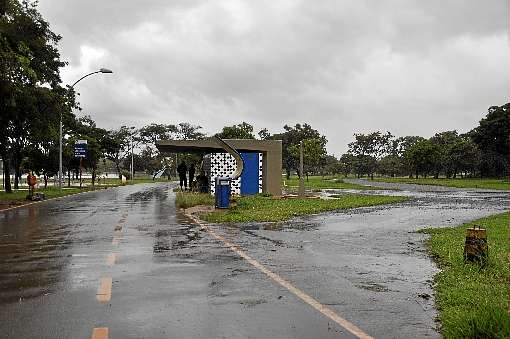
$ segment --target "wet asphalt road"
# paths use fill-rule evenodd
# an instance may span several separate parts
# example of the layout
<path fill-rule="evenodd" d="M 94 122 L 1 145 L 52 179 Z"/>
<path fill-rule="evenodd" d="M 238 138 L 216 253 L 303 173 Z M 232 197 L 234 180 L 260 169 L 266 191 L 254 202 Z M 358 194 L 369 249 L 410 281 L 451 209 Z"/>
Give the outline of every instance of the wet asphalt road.
<path fill-rule="evenodd" d="M 128 186 L 69 197 L 0 213 L 0 329 L 7 338 L 90 338 L 94 327 L 109 327 L 110 338 L 351 338 L 351 334 L 307 305 L 206 233 L 202 232 L 175 208 L 171 186 L 164 184 Z M 412 231 L 429 226 L 455 225 L 477 218 L 510 209 L 510 193 L 468 190 L 422 190 L 402 186 L 402 191 L 378 191 L 369 193 L 409 195 L 413 198 L 407 203 L 305 217 L 282 223 L 246 224 L 237 226 L 213 225 L 215 231 L 243 248 L 248 254 L 372 336 L 389 338 L 438 337 L 430 282 L 437 269 L 425 252 L 424 235 Z M 112 278 L 111 299 L 103 304 L 97 300 L 98 289 L 103 278 Z M 115 263 L 110 262 L 112 253 L 117 254 Z"/>

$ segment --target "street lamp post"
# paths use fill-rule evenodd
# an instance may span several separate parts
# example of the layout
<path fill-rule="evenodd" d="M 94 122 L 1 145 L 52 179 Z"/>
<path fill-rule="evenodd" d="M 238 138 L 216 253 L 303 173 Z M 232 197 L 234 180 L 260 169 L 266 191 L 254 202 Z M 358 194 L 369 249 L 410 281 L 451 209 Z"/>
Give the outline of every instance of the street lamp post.
<path fill-rule="evenodd" d="M 60 123 L 59 144 L 59 172 L 58 176 L 59 182 L 59 188 L 62 189 L 63 175 L 63 164 L 62 157 L 63 151 L 62 147 L 63 135 L 63 127 L 62 110 L 60 110 Z M 70 87 L 74 89 L 74 86 L 79 82 L 85 78 L 91 75 L 99 73 L 112 73 L 114 72 L 110 70 L 105 68 L 100 68 L 98 71 L 92 72 L 85 75 L 80 78 L 71 86 Z"/>
<path fill-rule="evenodd" d="M 131 137 L 131 169 L 131 181 L 135 182 L 134 181 L 134 149 L 133 134 Z"/>

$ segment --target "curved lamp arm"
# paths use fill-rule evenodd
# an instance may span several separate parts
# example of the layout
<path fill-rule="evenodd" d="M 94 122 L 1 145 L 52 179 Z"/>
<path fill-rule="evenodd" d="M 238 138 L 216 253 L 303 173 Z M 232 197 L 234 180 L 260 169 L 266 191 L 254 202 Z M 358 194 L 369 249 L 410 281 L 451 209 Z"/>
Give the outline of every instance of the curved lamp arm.
<path fill-rule="evenodd" d="M 112 73 L 114 72 L 110 70 L 105 68 L 101 68 L 100 70 L 93 72 L 90 73 L 83 76 L 70 86 L 72 87 L 70 88 L 74 88 L 75 85 L 82 80 L 87 77 L 94 74 L 101 73 Z"/>
<path fill-rule="evenodd" d="M 244 161 L 241 156 L 240 153 L 223 140 L 216 136 L 212 136 L 213 140 L 226 151 L 233 156 L 236 161 L 236 168 L 235 172 L 231 175 L 231 179 L 234 180 L 240 177 L 244 169 Z"/>

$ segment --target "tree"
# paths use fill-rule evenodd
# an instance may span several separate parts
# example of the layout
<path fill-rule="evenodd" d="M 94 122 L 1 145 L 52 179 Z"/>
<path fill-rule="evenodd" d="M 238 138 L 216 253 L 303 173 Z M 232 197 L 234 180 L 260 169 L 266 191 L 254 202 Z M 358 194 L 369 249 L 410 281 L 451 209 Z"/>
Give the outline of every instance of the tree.
<path fill-rule="evenodd" d="M 243 123 L 231 126 L 224 126 L 221 132 L 216 134 L 219 138 L 224 139 L 255 139 L 255 136 L 253 134 L 253 127 L 250 123 L 242 122 Z"/>
<path fill-rule="evenodd" d="M 144 143 L 146 145 L 141 154 L 141 163 L 145 166 L 144 169 L 150 172 L 154 172 L 160 169 L 162 165 L 171 168 L 175 168 L 177 162 L 179 162 L 182 155 L 177 156 L 171 154 L 166 157 L 162 156 L 156 146 L 157 140 L 172 139 L 184 140 L 187 139 L 203 139 L 206 135 L 200 131 L 202 127 L 198 125 L 194 125 L 186 122 L 182 122 L 177 125 L 169 124 L 152 124 L 145 126 L 138 130 L 137 137 L 134 139 L 136 144 Z M 166 175 L 170 176 L 170 171 L 168 171 Z"/>
<path fill-rule="evenodd" d="M 365 174 L 370 175 L 373 179 L 373 175 L 377 167 L 377 160 L 383 156 L 390 153 L 392 144 L 391 140 L 393 137 L 390 132 L 382 133 L 378 131 L 367 134 L 354 134 L 355 140 L 354 142 L 349 143 L 349 153 L 353 154 L 356 158 L 356 175 L 359 177 Z"/>
<path fill-rule="evenodd" d="M 133 127 L 120 126 L 120 129 L 107 131 L 102 141 L 102 144 L 104 148 L 104 154 L 106 158 L 114 162 L 120 180 L 122 176 L 121 169 L 122 160 L 130 150 L 131 139 L 134 129 Z"/>
<path fill-rule="evenodd" d="M 5 0 L 0 3 L 0 107 L 1 113 L 0 118 L 0 155 L 3 159 L 7 178 L 10 174 L 11 159 L 14 163 L 15 177 L 15 187 L 17 187 L 21 174 L 21 162 L 30 143 L 30 135 L 38 131 L 34 127 L 41 128 L 40 124 L 41 118 L 58 114 L 70 114 L 70 107 L 74 106 L 74 101 L 69 105 L 60 105 L 60 109 L 45 110 L 40 103 L 50 98 L 62 103 L 68 101 L 67 96 L 68 91 L 59 87 L 60 81 L 59 69 L 66 65 L 60 58 L 57 45 L 61 37 L 51 31 L 48 24 L 37 11 L 36 4 L 26 1 Z M 11 192 L 10 181 L 6 180 L 5 191 Z M 55 119 L 48 119 L 51 125 L 55 125 Z M 68 98 L 74 99 L 72 95 Z"/>
<path fill-rule="evenodd" d="M 341 171 L 344 175 L 346 177 L 351 173 L 352 173 L 355 167 L 356 160 L 355 156 L 349 153 L 346 153 L 341 156 L 339 161 L 340 163 L 340 167 Z"/>
<path fill-rule="evenodd" d="M 440 155 L 440 151 L 439 146 L 435 144 L 428 140 L 424 140 L 416 143 L 407 149 L 404 156 L 407 160 L 413 170 L 417 179 L 420 174 L 425 178 L 430 172 L 434 171 L 436 164 L 436 160 Z"/>
<path fill-rule="evenodd" d="M 152 174 L 161 168 L 161 162 L 154 150 L 151 148 L 146 146 L 146 147 L 142 149 L 142 151 L 140 155 L 140 162 L 142 169 Z"/>
<path fill-rule="evenodd" d="M 316 130 L 306 123 L 304 125 L 297 124 L 293 127 L 286 125 L 284 127 L 285 132 L 272 135 L 271 140 L 282 140 L 282 157 L 283 165 L 286 171 L 287 179 L 290 179 L 290 175 L 292 170 L 298 171 L 299 163 L 297 158 L 290 151 L 293 146 L 299 146 L 299 144 L 302 140 L 311 139 L 321 139 L 324 146 L 327 142 L 326 137 L 322 135 Z"/>
<path fill-rule="evenodd" d="M 46 188 L 48 183 L 48 177 L 56 175 L 58 172 L 59 159 L 58 156 L 58 148 L 54 147 L 50 148 L 42 147 L 30 147 L 26 152 L 27 158 L 26 156 L 22 164 L 23 169 L 27 172 L 30 171 L 34 171 L 38 175 L 42 175 L 44 183 L 44 187 Z"/>
<path fill-rule="evenodd" d="M 191 139 L 203 139 L 205 136 L 205 134 L 198 130 L 202 129 L 202 127 L 198 125 L 193 125 L 189 123 L 185 122 L 183 123 L 179 123 L 178 125 L 173 132 L 177 135 L 177 139 L 184 139 L 182 140 Z"/>
<path fill-rule="evenodd" d="M 461 176 L 465 173 L 470 173 L 474 175 L 478 169 L 480 164 L 481 155 L 479 150 L 477 146 L 469 137 L 465 136 L 460 136 L 456 142 L 448 148 L 448 158 L 451 164 L 451 170 L 448 174 L 454 178 L 455 178 L 460 171 Z"/>
<path fill-rule="evenodd" d="M 172 125 L 156 124 L 154 123 L 143 127 L 139 129 L 138 134 L 138 140 L 143 143 L 144 143 L 149 147 L 153 148 L 153 150 L 156 150 L 156 144 L 158 140 L 171 139 L 172 133 L 178 132 L 176 126 Z"/>
<path fill-rule="evenodd" d="M 144 163 L 147 160 L 143 158 L 142 154 L 135 154 L 137 153 L 133 154 L 133 171 L 134 173 L 143 171 L 147 170 L 148 166 Z M 128 169 L 131 165 L 131 158 L 126 156 L 123 160 L 123 167 Z"/>
<path fill-rule="evenodd" d="M 258 132 L 258 135 L 261 140 L 269 140 L 271 138 L 271 134 L 269 132 L 267 128 L 264 128 Z"/>
<path fill-rule="evenodd" d="M 497 176 L 508 175 L 510 172 L 510 102 L 502 106 L 493 106 L 489 108 L 488 113 L 485 118 L 481 119 L 478 126 L 468 134 L 477 145 L 481 153 L 480 166 L 481 176 Z"/>
<path fill-rule="evenodd" d="M 413 164 L 409 163 L 409 159 L 405 155 L 407 150 L 414 145 L 419 142 L 426 140 L 426 139 L 420 136 L 403 136 L 405 137 L 400 137 L 393 140 L 392 142 L 390 154 L 395 155 L 399 158 L 402 164 L 402 172 L 407 174 L 411 179 L 413 175 Z"/>
<path fill-rule="evenodd" d="M 405 136 L 403 137 L 399 137 L 393 140 L 391 146 L 390 154 L 393 154 L 403 158 L 404 155 L 406 150 L 410 147 L 418 142 L 423 141 L 426 139 L 420 136 Z"/>
<path fill-rule="evenodd" d="M 304 171 L 306 175 L 308 182 L 308 176 L 310 172 L 316 172 L 320 169 L 324 159 L 327 153 L 326 150 L 326 143 L 325 138 L 312 138 L 303 140 L 303 155 Z M 300 145 L 290 145 L 289 148 L 289 153 L 294 157 L 296 162 L 299 162 L 300 154 Z"/>
<path fill-rule="evenodd" d="M 402 160 L 398 155 L 390 154 L 380 159 L 377 165 L 378 169 L 378 173 L 392 177 L 394 177 L 398 174 L 402 173 L 403 168 L 403 164 Z"/>
<path fill-rule="evenodd" d="M 439 152 L 438 156 L 435 160 L 434 168 L 433 170 L 435 179 L 436 177 L 437 179 L 442 171 L 447 177 L 451 177 L 454 170 L 457 166 L 454 159 L 450 156 L 452 147 L 459 142 L 461 138 L 460 138 L 456 130 L 448 131 L 437 133 L 432 137 L 430 138 L 430 142 L 437 146 Z"/>
<path fill-rule="evenodd" d="M 333 174 L 333 175 L 341 173 L 342 168 L 340 163 L 338 159 L 333 155 L 325 155 L 322 162 L 321 167 L 320 173 L 324 176 L 326 174 Z"/>

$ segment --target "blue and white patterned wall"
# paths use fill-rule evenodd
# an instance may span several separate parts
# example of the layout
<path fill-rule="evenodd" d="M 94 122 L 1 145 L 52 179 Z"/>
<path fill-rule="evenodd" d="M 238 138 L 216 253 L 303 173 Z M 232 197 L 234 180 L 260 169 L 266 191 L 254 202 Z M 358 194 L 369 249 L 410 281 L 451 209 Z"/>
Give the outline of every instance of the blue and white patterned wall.
<path fill-rule="evenodd" d="M 208 172 L 210 180 L 210 190 L 211 194 L 215 195 L 215 178 L 219 176 L 222 177 L 230 176 L 235 172 L 236 166 L 235 158 L 231 155 L 227 153 L 213 153 L 208 156 L 210 162 L 208 168 Z M 241 178 L 235 179 L 237 180 L 232 180 L 231 189 L 232 194 L 240 194 L 241 184 Z M 263 192 L 262 191 L 262 158 L 263 154 L 261 152 L 259 155 L 259 193 Z"/>

